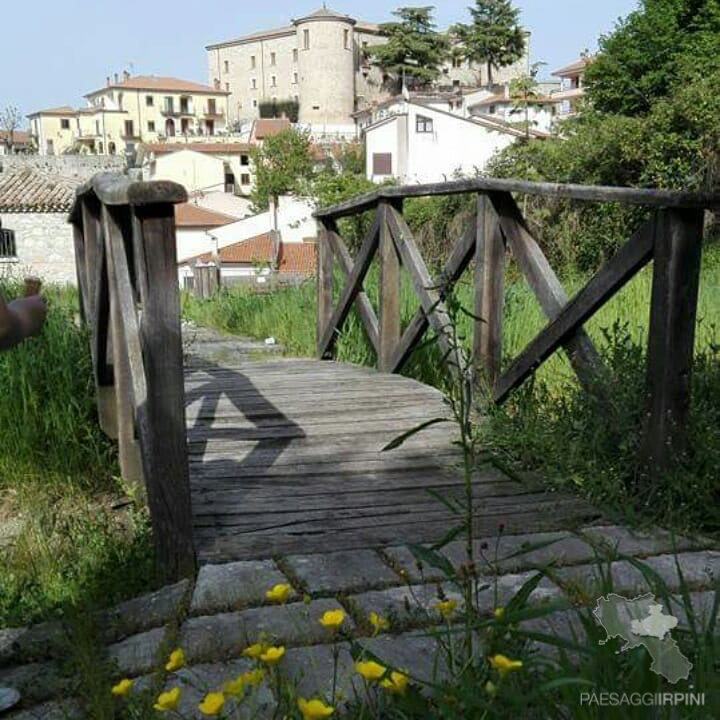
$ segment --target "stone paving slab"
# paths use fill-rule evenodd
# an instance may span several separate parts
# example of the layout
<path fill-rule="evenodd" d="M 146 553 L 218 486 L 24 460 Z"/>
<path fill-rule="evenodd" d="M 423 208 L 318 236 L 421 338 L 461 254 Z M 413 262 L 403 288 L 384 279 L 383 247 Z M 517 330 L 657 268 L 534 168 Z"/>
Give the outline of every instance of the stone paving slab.
<path fill-rule="evenodd" d="M 16 688 L 20 693 L 23 704 L 39 703 L 61 695 L 67 691 L 69 684 L 67 679 L 63 677 L 57 664 L 53 663 L 32 663 L 18 666 L 10 666 L 0 669 L 0 686 Z"/>
<path fill-rule="evenodd" d="M 399 576 L 383 562 L 375 551 L 369 549 L 305 555 L 291 555 L 284 558 L 284 562 L 311 595 L 324 595 L 344 593 L 365 589 L 370 589 L 396 584 L 400 581 Z"/>
<path fill-rule="evenodd" d="M 132 636 L 110 646 L 107 650 L 109 659 L 115 662 L 121 675 L 135 676 L 157 669 L 160 659 L 160 654 L 166 635 L 166 628 L 154 628 L 154 629 Z"/>
<path fill-rule="evenodd" d="M 315 645 L 317 646 L 292 648 L 287 651 L 286 656 L 280 666 L 281 673 L 295 684 L 299 696 L 307 698 L 321 697 L 329 701 L 332 695 L 334 654 L 333 645 Z M 348 643 L 338 643 L 338 668 L 336 682 L 336 697 L 339 701 L 351 699 L 359 687 Z"/>
<path fill-rule="evenodd" d="M 190 610 L 192 615 L 205 615 L 218 612 L 226 612 L 266 602 L 265 592 L 277 584 L 285 584 L 289 581 L 272 560 L 245 561 L 214 565 L 205 565 L 200 568 L 193 595 Z M 296 597 L 297 593 L 293 592 L 292 597 Z"/>
<path fill-rule="evenodd" d="M 429 633 L 407 633 L 400 635 L 380 635 L 376 637 L 362 640 L 360 644 L 374 655 L 385 665 L 407 673 L 423 682 L 434 682 L 447 676 L 447 665 L 438 647 L 437 641 Z"/>
<path fill-rule="evenodd" d="M 650 531 L 633 530 L 621 525 L 588 527 L 581 533 L 590 540 L 616 553 L 641 558 L 649 556 L 712 547 L 712 540 L 678 535 L 674 536 L 670 532 L 657 528 Z"/>
<path fill-rule="evenodd" d="M 85 715 L 79 703 L 73 699 L 66 699 L 56 701 L 46 702 L 35 706 L 31 708 L 12 712 L 7 715 L 3 715 L 3 720 L 81 720 Z"/>
<path fill-rule="evenodd" d="M 0 632 L 0 665 L 14 663 L 34 662 L 64 655 L 67 642 L 67 635 L 62 623 L 53 621 L 40 623 L 29 627 L 7 629 Z"/>
<path fill-rule="evenodd" d="M 268 642 L 286 645 L 297 645 L 327 642 L 331 636 L 328 631 L 317 622 L 325 611 L 342 608 L 336 600 L 325 599 L 312 601 L 308 603 L 294 603 L 278 606 L 259 607 L 243 611 L 191 618 L 181 628 L 180 645 L 185 648 L 189 662 L 236 657 L 249 645 L 259 641 L 264 635 Z M 348 617 L 344 624 L 349 630 L 354 625 Z"/>

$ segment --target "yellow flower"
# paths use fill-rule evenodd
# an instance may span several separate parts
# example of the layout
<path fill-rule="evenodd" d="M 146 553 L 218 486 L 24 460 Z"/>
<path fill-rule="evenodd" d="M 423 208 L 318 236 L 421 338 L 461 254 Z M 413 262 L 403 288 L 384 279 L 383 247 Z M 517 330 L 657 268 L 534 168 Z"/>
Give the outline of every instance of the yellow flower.
<path fill-rule="evenodd" d="M 277 584 L 265 593 L 267 599 L 272 602 L 281 604 L 286 602 L 292 591 L 292 587 L 288 584 Z"/>
<path fill-rule="evenodd" d="M 386 673 L 386 668 L 375 661 L 370 660 L 368 661 L 357 661 L 355 664 L 355 668 L 358 674 L 360 674 L 366 681 L 371 682 L 379 680 Z"/>
<path fill-rule="evenodd" d="M 497 692 L 497 688 L 493 682 L 488 680 L 486 684 L 485 685 L 485 690 L 487 694 L 491 697 L 495 696 Z"/>
<path fill-rule="evenodd" d="M 499 607 L 494 610 L 494 615 L 495 619 L 500 620 L 503 618 L 505 610 L 501 607 Z"/>
<path fill-rule="evenodd" d="M 506 676 L 509 672 L 517 670 L 523 667 L 522 661 L 516 660 L 512 660 L 501 654 L 497 654 L 489 658 L 489 661 L 492 667 L 498 670 L 501 677 Z"/>
<path fill-rule="evenodd" d="M 203 701 L 198 705 L 198 708 L 203 715 L 210 716 L 218 715 L 221 711 L 225 702 L 225 697 L 223 693 L 219 692 L 210 692 L 205 697 Z"/>
<path fill-rule="evenodd" d="M 285 654 L 285 647 L 281 646 L 277 647 L 271 646 L 260 656 L 260 660 L 270 665 L 278 663 Z"/>
<path fill-rule="evenodd" d="M 257 668 L 257 669 L 243 673 L 240 677 L 245 685 L 249 686 L 254 687 L 258 686 L 263 680 L 265 675 L 265 671 L 261 668 Z"/>
<path fill-rule="evenodd" d="M 157 698 L 156 702 L 154 705 L 154 709 L 160 712 L 174 711 L 177 709 L 180 697 L 180 687 L 173 687 L 170 691 L 161 693 Z"/>
<path fill-rule="evenodd" d="M 255 643 L 242 651 L 242 655 L 254 659 L 259 659 L 266 650 L 268 645 L 261 643 Z"/>
<path fill-rule="evenodd" d="M 133 681 L 127 678 L 120 680 L 117 684 L 112 687 L 111 691 L 112 695 L 117 696 L 126 696 L 131 690 L 133 685 Z"/>
<path fill-rule="evenodd" d="M 380 684 L 383 688 L 392 693 L 404 694 L 406 690 L 408 682 L 408 677 L 404 674 L 396 671 L 392 671 L 389 678 L 383 679 Z"/>
<path fill-rule="evenodd" d="M 165 667 L 166 671 L 173 672 L 182 668 L 185 664 L 185 656 L 183 651 L 180 647 L 170 653 L 169 659 Z"/>
<path fill-rule="evenodd" d="M 383 630 L 387 630 L 389 627 L 389 622 L 387 619 L 383 618 L 373 611 L 369 615 L 369 621 L 372 626 L 374 630 L 374 634 L 377 634 Z"/>
<path fill-rule="evenodd" d="M 234 680 L 226 681 L 223 685 L 222 691 L 226 696 L 230 696 L 240 698 L 244 695 L 244 688 L 245 684 L 242 674 Z"/>
<path fill-rule="evenodd" d="M 438 601 L 434 603 L 433 607 L 440 612 L 440 613 L 446 621 L 450 619 L 457 606 L 457 601 L 450 599 L 443 601 Z"/>
<path fill-rule="evenodd" d="M 341 626 L 345 619 L 345 613 L 341 608 L 336 610 L 327 610 L 322 616 L 319 621 L 322 626 L 328 629 L 335 631 Z"/>
<path fill-rule="evenodd" d="M 331 716 L 334 712 L 334 708 L 326 704 L 321 699 L 313 699 L 307 700 L 303 698 L 298 698 L 297 703 L 299 709 L 303 717 L 303 720 L 322 720 Z"/>

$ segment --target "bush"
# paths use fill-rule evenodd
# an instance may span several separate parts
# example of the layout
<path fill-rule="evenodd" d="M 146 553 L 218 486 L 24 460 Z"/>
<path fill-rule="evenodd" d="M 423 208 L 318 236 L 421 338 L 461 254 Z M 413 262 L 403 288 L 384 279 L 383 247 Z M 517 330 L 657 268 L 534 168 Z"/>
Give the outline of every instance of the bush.
<path fill-rule="evenodd" d="M 299 115 L 299 102 L 289 99 L 287 100 L 281 100 L 263 101 L 259 103 L 259 114 L 260 118 L 269 119 L 287 117 L 293 123 L 297 123 Z"/>

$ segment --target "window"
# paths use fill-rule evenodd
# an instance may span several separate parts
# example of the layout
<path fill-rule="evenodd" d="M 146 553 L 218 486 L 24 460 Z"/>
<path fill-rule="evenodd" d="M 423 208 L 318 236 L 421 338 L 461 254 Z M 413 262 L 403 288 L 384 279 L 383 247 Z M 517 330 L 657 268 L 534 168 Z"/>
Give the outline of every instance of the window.
<path fill-rule="evenodd" d="M 181 121 L 181 134 L 186 135 L 188 134 L 190 129 L 189 120 L 188 118 L 182 118 Z"/>
<path fill-rule="evenodd" d="M 456 56 L 452 58 L 452 66 L 455 68 L 461 68 L 463 65 L 463 58 L 459 56 Z"/>
<path fill-rule="evenodd" d="M 343 33 L 343 41 L 344 49 L 349 49 L 349 30 L 344 28 Z"/>
<path fill-rule="evenodd" d="M 305 29 L 303 32 L 303 46 L 306 51 L 310 48 L 310 33 L 309 29 Z"/>
<path fill-rule="evenodd" d="M 148 132 L 153 133 L 155 132 L 155 122 L 153 121 L 148 121 L 147 126 L 147 128 Z"/>
<path fill-rule="evenodd" d="M 206 128 L 207 134 L 212 137 L 215 133 L 215 129 L 214 120 L 206 120 Z"/>
<path fill-rule="evenodd" d="M 13 259 L 17 257 L 16 249 L 15 234 L 13 230 L 5 229 L 0 225 L 0 259 Z"/>
<path fill-rule="evenodd" d="M 420 115 L 416 115 L 416 133 L 433 133 L 433 119 Z"/>
<path fill-rule="evenodd" d="M 184 114 L 191 114 L 190 102 L 190 98 L 184 96 L 180 98 L 180 112 Z"/>
<path fill-rule="evenodd" d="M 118 93 L 118 107 L 121 111 L 123 108 L 123 95 L 122 93 Z"/>
<path fill-rule="evenodd" d="M 224 188 L 226 193 L 233 193 L 235 190 L 235 177 L 228 163 L 224 163 Z"/>
<path fill-rule="evenodd" d="M 241 166 L 249 166 L 249 155 L 247 155 L 243 154 L 242 156 L 241 154 L 240 162 Z"/>
<path fill-rule="evenodd" d="M 251 180 L 250 179 L 250 175 L 246 173 L 242 173 L 244 174 L 241 174 L 241 185 L 250 185 Z"/>
<path fill-rule="evenodd" d="M 257 90 L 257 80 L 256 78 L 252 78 L 251 81 L 251 89 L 255 90 L 256 88 Z"/>
<path fill-rule="evenodd" d="M 70 120 L 62 117 L 61 122 L 61 129 L 65 130 L 69 130 L 70 128 Z"/>
<path fill-rule="evenodd" d="M 145 101 L 146 99 L 146 107 L 150 107 L 154 106 L 154 97 L 151 95 L 147 95 Z"/>
<path fill-rule="evenodd" d="M 494 104 L 489 106 L 489 114 L 496 114 L 497 107 Z"/>
<path fill-rule="evenodd" d="M 250 63 L 251 69 L 255 69 L 256 67 L 256 56 L 252 55 L 250 58 Z"/>
<path fill-rule="evenodd" d="M 230 92 L 230 83 L 225 82 L 225 90 L 228 92 Z"/>
<path fill-rule="evenodd" d="M 299 73 L 295 72 L 293 74 L 293 84 L 297 84 L 298 82 L 298 74 Z"/>
<path fill-rule="evenodd" d="M 208 99 L 208 104 L 207 113 L 210 115 L 215 115 L 216 113 L 216 102 L 214 98 L 210 98 L 212 99 Z"/>
<path fill-rule="evenodd" d="M 230 69 L 229 66 L 229 62 L 230 61 L 226 60 L 224 62 L 224 71 L 226 74 L 229 73 Z"/>
<path fill-rule="evenodd" d="M 255 108 L 259 107 L 258 106 L 258 102 L 257 99 L 254 99 L 252 102 L 252 106 Z"/>
<path fill-rule="evenodd" d="M 273 87 L 277 87 L 277 76 L 273 75 L 271 77 L 271 86 Z"/>
<path fill-rule="evenodd" d="M 271 52 L 270 57 L 270 64 L 271 66 L 275 66 L 276 64 L 276 54 L 275 52 Z"/>
<path fill-rule="evenodd" d="M 296 47 L 292 52 L 293 62 L 297 62 L 298 60 L 298 50 Z"/>
<path fill-rule="evenodd" d="M 392 175 L 392 153 L 373 153 L 373 175 Z"/>
<path fill-rule="evenodd" d="M 169 113 L 173 113 L 174 111 L 174 98 L 172 97 L 165 97 L 164 100 L 164 108 L 165 112 Z"/>
<path fill-rule="evenodd" d="M 318 105 L 313 105 L 312 108 L 314 111 L 318 111 L 320 110 L 320 106 Z"/>
<path fill-rule="evenodd" d="M 132 120 L 124 120 L 124 133 L 126 137 L 134 137 L 134 125 Z"/>

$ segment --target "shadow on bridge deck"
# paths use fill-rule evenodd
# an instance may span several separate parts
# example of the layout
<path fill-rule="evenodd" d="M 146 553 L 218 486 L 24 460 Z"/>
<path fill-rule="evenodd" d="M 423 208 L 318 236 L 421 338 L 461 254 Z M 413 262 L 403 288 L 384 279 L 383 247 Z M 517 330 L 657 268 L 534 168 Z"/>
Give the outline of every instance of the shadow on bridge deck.
<path fill-rule="evenodd" d="M 453 423 L 439 424 L 417 435 L 398 449 L 384 453 L 380 451 L 392 438 L 426 420 L 450 414 L 438 391 L 402 376 L 382 374 L 367 368 L 329 362 L 283 359 L 274 361 L 240 362 L 228 367 L 209 362 L 197 363 L 186 370 L 186 404 L 195 540 L 201 562 L 222 562 L 300 552 L 306 553 L 438 540 L 457 522 L 448 509 L 428 492 L 434 490 L 448 497 L 461 498 L 464 492 Z M 598 513 L 582 501 L 511 479 L 488 462 L 475 471 L 473 490 L 478 535 L 493 535 L 502 521 L 508 533 L 564 529 L 597 517 Z"/>

